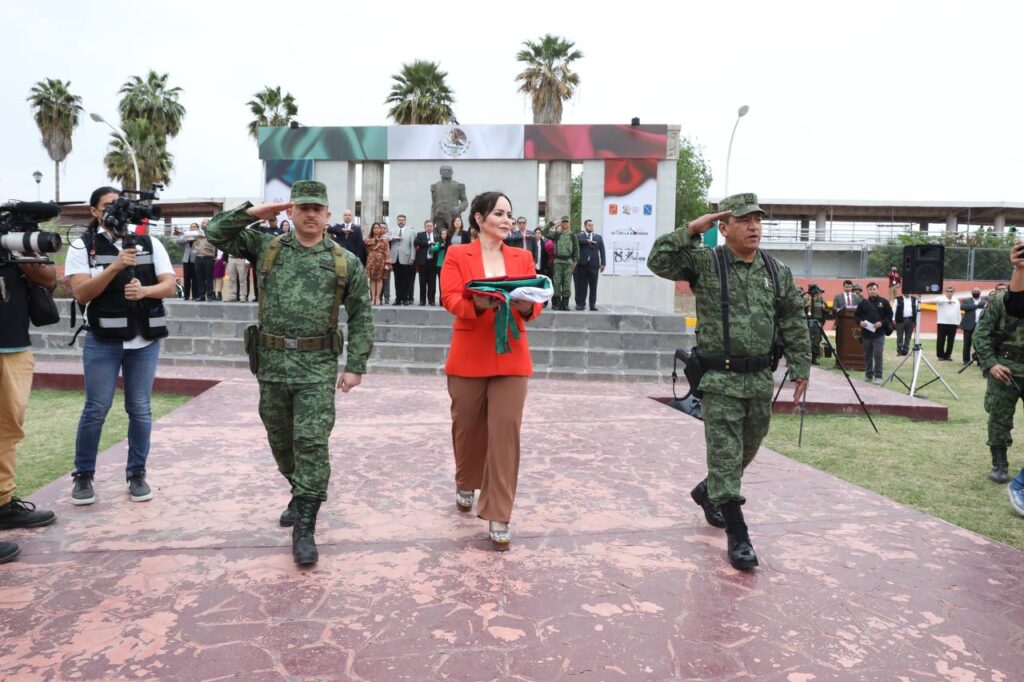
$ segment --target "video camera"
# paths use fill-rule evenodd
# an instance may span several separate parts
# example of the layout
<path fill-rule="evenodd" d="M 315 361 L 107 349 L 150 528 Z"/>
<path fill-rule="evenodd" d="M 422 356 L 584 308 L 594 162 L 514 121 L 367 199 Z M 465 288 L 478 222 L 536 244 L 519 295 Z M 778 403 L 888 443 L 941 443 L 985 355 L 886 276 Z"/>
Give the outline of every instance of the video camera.
<path fill-rule="evenodd" d="M 39 223 L 57 217 L 61 211 L 59 205 L 51 202 L 31 202 L 14 201 L 0 205 L 0 265 L 16 263 L 53 263 L 45 254 L 60 251 L 63 241 L 57 233 L 41 231 Z M 28 253 L 39 254 L 28 257 Z"/>
<path fill-rule="evenodd" d="M 813 283 L 808 286 L 807 291 L 808 294 L 812 295 L 824 293 L 824 289 Z"/>
<path fill-rule="evenodd" d="M 123 238 L 129 234 L 127 226 L 140 224 L 145 220 L 159 219 L 161 214 L 160 208 L 148 202 L 159 200 L 159 191 L 163 189 L 163 185 L 153 183 L 151 191 L 122 189 L 119 193 L 118 199 L 107 206 L 100 221 L 100 225 L 110 230 L 115 236 Z"/>

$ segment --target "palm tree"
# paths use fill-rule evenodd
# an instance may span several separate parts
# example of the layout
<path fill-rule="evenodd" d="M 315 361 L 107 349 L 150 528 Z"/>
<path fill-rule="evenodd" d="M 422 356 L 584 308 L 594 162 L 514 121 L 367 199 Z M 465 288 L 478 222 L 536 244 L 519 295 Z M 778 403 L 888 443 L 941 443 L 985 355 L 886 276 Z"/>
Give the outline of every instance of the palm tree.
<path fill-rule="evenodd" d="M 140 187 L 145 188 L 157 183 L 167 185 L 174 168 L 173 157 L 167 150 L 163 136 L 145 119 L 124 121 L 123 129 L 131 145 L 135 150 L 141 178 Z M 104 158 L 109 178 L 125 187 L 134 187 L 136 183 L 131 155 L 124 141 L 119 135 L 111 133 L 110 150 Z"/>
<path fill-rule="evenodd" d="M 55 200 L 60 201 L 60 163 L 65 160 L 72 150 L 72 135 L 79 122 L 79 114 L 82 110 L 80 97 L 69 92 L 70 81 L 64 82 L 58 79 L 44 79 L 33 86 L 28 100 L 34 109 L 34 119 L 42 135 L 42 143 L 55 165 Z"/>
<path fill-rule="evenodd" d="M 524 41 L 525 48 L 517 53 L 516 59 L 527 66 L 516 78 L 520 84 L 519 91 L 530 96 L 534 118 L 534 124 L 557 124 L 561 123 L 563 102 L 573 97 L 579 84 L 579 75 L 570 68 L 573 61 L 583 58 L 583 53 L 575 48 L 575 44 L 563 38 L 546 33 L 539 41 Z"/>
<path fill-rule="evenodd" d="M 150 70 L 145 80 L 133 75 L 122 86 L 119 91 L 122 96 L 119 109 L 122 121 L 126 124 L 130 121 L 141 119 L 148 121 L 152 132 L 163 139 L 175 137 L 180 131 L 186 109 L 178 101 L 182 91 L 181 87 L 167 88 L 168 74 L 158 74 L 154 71 Z"/>
<path fill-rule="evenodd" d="M 438 63 L 417 59 L 410 64 L 403 64 L 400 73 L 392 75 L 394 82 L 385 103 L 393 105 L 388 114 L 396 124 L 402 125 L 417 124 L 444 124 L 456 121 L 453 110 L 454 94 L 446 83 L 447 72 L 441 71 Z"/>
<path fill-rule="evenodd" d="M 266 86 L 263 90 L 254 94 L 254 99 L 247 103 L 252 113 L 256 118 L 248 124 L 249 133 L 254 139 L 258 139 L 258 127 L 270 127 L 288 126 L 297 114 L 298 108 L 292 95 L 286 92 L 282 98 L 280 86 L 273 88 Z"/>

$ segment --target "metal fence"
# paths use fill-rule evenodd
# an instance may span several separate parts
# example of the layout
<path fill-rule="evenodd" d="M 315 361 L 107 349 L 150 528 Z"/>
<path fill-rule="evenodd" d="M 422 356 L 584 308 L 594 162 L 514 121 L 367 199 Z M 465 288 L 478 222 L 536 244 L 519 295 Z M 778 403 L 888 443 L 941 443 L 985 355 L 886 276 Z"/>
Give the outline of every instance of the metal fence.
<path fill-rule="evenodd" d="M 769 243 L 765 245 L 768 252 L 786 262 L 797 276 L 819 277 L 884 278 L 893 265 L 900 266 L 902 262 L 903 245 L 864 245 L 846 250 L 821 250 L 799 247 L 793 249 L 775 248 Z M 959 280 L 1008 281 L 1012 273 L 1012 267 L 1009 262 L 1007 248 L 972 248 L 946 247 L 944 254 L 944 280 Z"/>

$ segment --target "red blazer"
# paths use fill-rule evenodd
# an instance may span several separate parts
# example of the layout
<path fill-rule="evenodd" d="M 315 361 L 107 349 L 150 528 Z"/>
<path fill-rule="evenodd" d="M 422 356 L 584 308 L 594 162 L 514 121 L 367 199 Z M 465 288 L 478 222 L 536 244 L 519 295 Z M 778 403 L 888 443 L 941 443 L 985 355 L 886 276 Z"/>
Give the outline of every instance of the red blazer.
<path fill-rule="evenodd" d="M 511 351 L 500 355 L 496 352 L 494 333 L 494 309 L 487 310 L 478 315 L 473 301 L 463 297 L 465 285 L 472 280 L 485 278 L 480 242 L 478 240 L 466 245 L 453 245 L 448 248 L 441 272 L 441 301 L 445 308 L 455 316 L 452 338 L 445 368 L 446 375 L 467 377 L 514 376 L 532 376 L 533 370 L 523 316 L 513 306 L 512 313 L 520 334 L 519 340 L 510 336 Z M 507 276 L 535 277 L 536 273 L 530 251 L 502 244 L 501 248 Z M 543 307 L 535 303 L 531 319 L 537 318 Z"/>

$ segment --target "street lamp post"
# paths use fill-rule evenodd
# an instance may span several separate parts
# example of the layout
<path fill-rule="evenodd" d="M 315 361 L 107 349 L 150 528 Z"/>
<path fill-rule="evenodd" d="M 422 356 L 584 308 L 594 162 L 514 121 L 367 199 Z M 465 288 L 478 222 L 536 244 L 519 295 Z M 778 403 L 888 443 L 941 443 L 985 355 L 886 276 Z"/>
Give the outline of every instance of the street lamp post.
<path fill-rule="evenodd" d="M 737 118 L 732 131 L 728 147 L 725 178 L 724 192 L 723 197 L 729 196 L 728 190 L 731 159 L 731 153 L 734 136 L 740 119 L 747 114 L 750 106 L 744 105 L 738 109 Z M 717 220 L 714 227 L 705 232 L 704 239 L 705 244 L 711 247 L 718 245 L 719 226 Z"/>
<path fill-rule="evenodd" d="M 139 168 L 135 151 L 128 139 L 127 135 L 124 131 L 108 122 L 101 115 L 94 113 L 90 113 L 90 117 L 93 121 L 104 124 L 111 128 L 114 132 L 124 143 L 128 150 L 132 160 L 135 178 L 135 188 L 137 191 L 141 189 L 140 181 Z"/>
<path fill-rule="evenodd" d="M 731 134 L 727 154 L 727 159 L 725 179 L 724 195 L 729 196 L 728 192 L 731 156 L 731 151 L 736 130 L 740 119 L 749 112 L 749 106 L 743 105 L 738 110 L 738 115 Z"/>
<path fill-rule="evenodd" d="M 43 175 L 39 170 L 33 172 L 32 176 L 35 181 L 37 185 L 37 201 L 41 200 L 40 199 L 40 185 Z"/>

